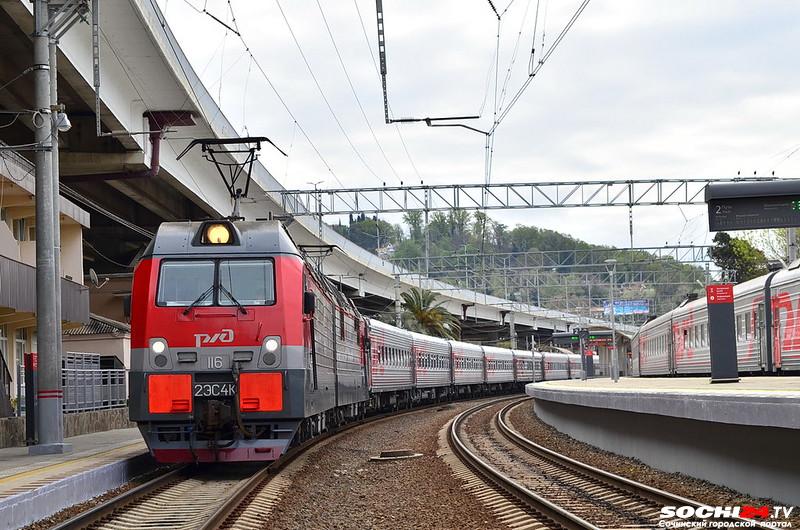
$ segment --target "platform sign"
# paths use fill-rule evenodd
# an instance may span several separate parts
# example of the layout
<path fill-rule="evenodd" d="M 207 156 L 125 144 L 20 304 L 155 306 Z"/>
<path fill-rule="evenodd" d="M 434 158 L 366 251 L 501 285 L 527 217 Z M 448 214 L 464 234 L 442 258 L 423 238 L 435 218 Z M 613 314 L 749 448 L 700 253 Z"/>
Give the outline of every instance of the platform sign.
<path fill-rule="evenodd" d="M 717 284 L 706 286 L 706 294 L 709 324 L 709 337 L 711 368 L 711 383 L 739 381 L 736 342 L 736 335 L 734 311 L 734 301 L 733 284 Z"/>
<path fill-rule="evenodd" d="M 716 231 L 795 227 L 800 226 L 800 179 L 793 180 L 766 180 L 762 182 L 740 182 L 710 183 L 705 189 L 705 200 L 708 206 L 709 228 L 712 232 Z"/>

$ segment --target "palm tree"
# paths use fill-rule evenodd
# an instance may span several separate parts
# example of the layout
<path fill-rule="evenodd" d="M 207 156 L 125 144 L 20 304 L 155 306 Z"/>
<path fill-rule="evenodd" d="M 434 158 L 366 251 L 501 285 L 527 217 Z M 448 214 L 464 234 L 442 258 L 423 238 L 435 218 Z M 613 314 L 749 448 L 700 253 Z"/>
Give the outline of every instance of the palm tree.
<path fill-rule="evenodd" d="M 460 325 L 458 319 L 443 307 L 444 301 L 436 303 L 437 294 L 427 289 L 411 288 L 410 291 L 401 293 L 403 301 L 402 306 L 404 310 L 403 319 L 405 326 L 409 329 L 436 336 L 455 339 L 459 337 L 460 331 Z"/>

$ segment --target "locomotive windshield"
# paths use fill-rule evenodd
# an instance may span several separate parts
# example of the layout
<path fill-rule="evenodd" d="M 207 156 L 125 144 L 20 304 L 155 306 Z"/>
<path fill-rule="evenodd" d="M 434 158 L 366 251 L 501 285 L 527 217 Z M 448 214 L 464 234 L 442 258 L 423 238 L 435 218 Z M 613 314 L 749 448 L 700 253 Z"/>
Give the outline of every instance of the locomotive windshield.
<path fill-rule="evenodd" d="M 274 303 L 274 291 L 273 264 L 271 260 L 222 260 L 219 264 L 219 282 L 224 289 L 220 289 L 218 303 L 223 306 L 236 305 L 236 300 L 243 305 L 268 305 Z M 229 295 L 233 295 L 234 301 Z"/>
<path fill-rule="evenodd" d="M 274 278 L 274 265 L 271 259 L 212 259 L 207 260 L 174 260 L 164 261 L 161 266 L 157 300 L 157 306 L 209 306 L 213 305 L 226 306 L 235 306 L 238 302 L 244 306 L 263 305 L 272 305 L 275 301 Z"/>
<path fill-rule="evenodd" d="M 210 290 L 204 299 L 198 299 L 214 283 L 215 264 L 212 260 L 194 261 L 183 260 L 181 261 L 165 261 L 161 267 L 158 295 L 158 304 L 169 306 L 187 306 L 195 302 L 196 306 L 205 306 L 212 305 L 213 301 Z"/>

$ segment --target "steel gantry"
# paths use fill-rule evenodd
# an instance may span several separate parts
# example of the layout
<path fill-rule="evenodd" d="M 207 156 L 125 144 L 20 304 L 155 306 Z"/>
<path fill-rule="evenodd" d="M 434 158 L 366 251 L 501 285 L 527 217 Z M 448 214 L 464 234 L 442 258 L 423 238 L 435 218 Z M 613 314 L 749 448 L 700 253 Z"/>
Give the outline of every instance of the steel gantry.
<path fill-rule="evenodd" d="M 283 208 L 291 215 L 344 215 L 352 213 L 403 213 L 411 211 L 446 211 L 456 209 L 500 210 L 507 209 L 533 209 L 567 207 L 649 206 L 666 205 L 704 205 L 704 189 L 709 182 L 734 182 L 775 180 L 775 177 L 763 178 L 703 178 L 614 180 L 592 181 L 425 185 L 303 190 L 278 190 Z"/>
<path fill-rule="evenodd" d="M 425 256 L 406 258 L 390 258 L 391 262 L 402 270 L 413 272 L 443 273 L 468 270 L 525 270 L 535 268 L 542 269 L 568 267 L 572 268 L 583 267 L 602 266 L 605 260 L 614 257 L 620 258 L 622 264 L 641 264 L 659 262 L 669 260 L 678 263 L 701 265 L 713 263 L 707 252 L 713 247 L 704 245 L 670 245 L 661 247 L 639 247 L 631 248 L 573 249 L 565 250 L 480 254 L 457 254 L 442 256 L 432 256 L 426 261 Z"/>
<path fill-rule="evenodd" d="M 463 289 L 489 294 L 539 307 L 545 307 L 578 314 L 585 313 L 590 316 L 598 311 L 602 311 L 603 303 L 609 299 L 610 277 L 608 272 L 601 269 L 593 270 L 550 267 L 532 267 L 525 269 L 475 269 L 465 268 L 431 272 L 429 278 L 412 272 L 401 274 L 416 277 L 420 288 L 432 288 L 435 282 L 437 291 L 447 291 L 440 284 L 452 285 L 452 289 Z M 733 271 L 702 269 L 695 267 L 680 267 L 656 270 L 625 269 L 632 264 L 625 264 L 614 272 L 614 282 L 625 294 L 626 298 L 650 301 L 650 315 L 631 315 L 631 323 L 643 320 L 654 314 L 660 314 L 673 308 L 691 292 L 696 292 L 710 282 L 734 280 Z"/>

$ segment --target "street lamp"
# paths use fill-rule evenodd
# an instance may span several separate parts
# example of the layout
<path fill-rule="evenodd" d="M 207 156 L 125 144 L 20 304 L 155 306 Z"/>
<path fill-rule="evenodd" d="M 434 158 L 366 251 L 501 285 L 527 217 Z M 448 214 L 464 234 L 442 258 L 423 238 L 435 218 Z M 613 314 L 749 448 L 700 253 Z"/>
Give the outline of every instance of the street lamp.
<path fill-rule="evenodd" d="M 617 260 L 612 258 L 604 261 L 606 269 L 609 274 L 611 287 L 610 300 L 611 327 L 612 335 L 611 364 L 611 377 L 614 382 L 617 382 L 619 377 L 618 360 L 616 341 L 615 322 L 615 305 L 614 300 L 615 280 Z"/>

